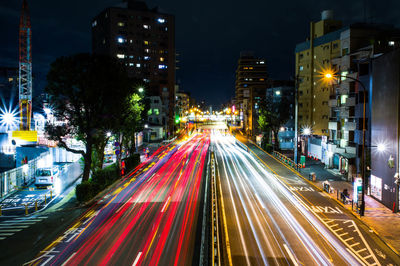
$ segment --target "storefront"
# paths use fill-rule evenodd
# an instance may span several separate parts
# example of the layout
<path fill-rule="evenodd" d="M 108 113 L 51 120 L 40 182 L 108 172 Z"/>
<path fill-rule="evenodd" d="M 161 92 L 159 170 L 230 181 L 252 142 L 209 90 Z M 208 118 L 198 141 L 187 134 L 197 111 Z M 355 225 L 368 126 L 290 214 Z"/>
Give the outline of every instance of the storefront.
<path fill-rule="evenodd" d="M 373 197 L 381 201 L 382 201 L 382 179 L 373 175 L 371 175 L 370 186 L 370 192 Z"/>

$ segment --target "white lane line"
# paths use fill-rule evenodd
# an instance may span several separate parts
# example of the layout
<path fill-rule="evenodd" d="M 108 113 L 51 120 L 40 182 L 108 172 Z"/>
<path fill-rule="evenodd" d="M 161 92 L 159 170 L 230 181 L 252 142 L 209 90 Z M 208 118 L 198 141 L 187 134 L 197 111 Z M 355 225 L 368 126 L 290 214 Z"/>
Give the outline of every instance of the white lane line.
<path fill-rule="evenodd" d="M 367 250 L 368 249 L 364 248 L 362 249 L 357 251 L 357 253 L 360 253 Z"/>
<path fill-rule="evenodd" d="M 30 226 L 24 225 L 0 225 L 0 229 L 7 228 L 27 228 Z"/>
<path fill-rule="evenodd" d="M 163 207 L 161 211 L 163 213 L 164 212 L 166 207 L 168 204 L 170 200 L 170 197 L 172 196 L 169 196 Z"/>
<path fill-rule="evenodd" d="M 346 242 L 347 242 L 354 239 L 354 237 L 351 237 L 343 240 Z"/>
<path fill-rule="evenodd" d="M 286 244 L 284 243 L 283 245 L 285 249 L 289 255 L 290 258 L 295 266 L 298 266 L 297 260 L 295 259 L 292 253 Z"/>
<path fill-rule="evenodd" d="M 132 266 L 136 266 L 136 265 L 138 262 L 141 256 L 142 252 L 139 252 L 135 260 L 132 265 Z"/>
<path fill-rule="evenodd" d="M 346 232 L 344 233 L 339 235 L 339 237 L 344 237 L 342 236 L 349 234 Z"/>
<path fill-rule="evenodd" d="M 76 252 L 72 254 L 61 266 L 63 266 L 67 264 L 74 256 L 76 253 Z"/>
<path fill-rule="evenodd" d="M 357 242 L 351 245 L 349 246 L 352 248 L 355 246 L 360 244 L 361 243 Z"/>
<path fill-rule="evenodd" d="M 37 222 L 24 222 L 21 221 L 17 222 L 4 222 L 0 224 L 1 225 L 32 225 L 36 223 Z"/>
<path fill-rule="evenodd" d="M 7 238 L 5 237 L 0 237 L 0 240 L 5 240 Z"/>
<path fill-rule="evenodd" d="M 14 235 L 14 233 L 0 233 L 0 236 L 10 236 Z"/>
<path fill-rule="evenodd" d="M 0 234 L 3 232 L 7 233 L 8 232 L 18 232 L 23 230 L 21 229 L 0 229 Z"/>

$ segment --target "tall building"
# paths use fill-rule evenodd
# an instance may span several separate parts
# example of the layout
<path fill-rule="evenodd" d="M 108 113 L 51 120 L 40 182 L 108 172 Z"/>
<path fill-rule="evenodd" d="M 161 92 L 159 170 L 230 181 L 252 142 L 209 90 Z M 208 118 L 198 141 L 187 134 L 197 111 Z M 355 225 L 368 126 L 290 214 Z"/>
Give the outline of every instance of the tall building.
<path fill-rule="evenodd" d="M 326 149 L 332 156 L 324 158 L 329 166 L 337 169 L 348 177 L 349 181 L 356 173 L 360 173 L 361 158 L 363 139 L 362 132 L 363 128 L 364 106 L 364 89 L 366 97 L 365 119 L 366 123 L 366 133 L 365 144 L 367 147 L 371 146 L 371 110 L 373 103 L 371 95 L 373 91 L 372 82 L 372 75 L 374 71 L 371 64 L 372 60 L 381 54 L 394 49 L 399 46 L 400 32 L 391 26 L 374 24 L 363 24 L 354 24 L 341 29 L 340 38 L 340 44 L 341 50 L 340 55 L 336 58 L 332 59 L 332 66 L 341 77 L 330 87 L 330 93 L 329 106 L 331 110 L 329 118 L 329 142 Z M 361 81 L 361 83 L 355 81 L 354 79 Z"/>
<path fill-rule="evenodd" d="M 373 60 L 371 65 L 373 70 L 372 77 L 372 84 L 373 88 L 371 96 L 373 97 L 371 129 L 372 140 L 371 165 L 370 192 L 373 197 L 395 212 L 399 212 L 399 186 L 400 140 L 400 73 L 400 48 L 384 54 Z M 389 41 L 393 44 L 399 44 L 399 41 Z"/>
<path fill-rule="evenodd" d="M 165 106 L 168 106 L 167 121 L 167 132 L 172 134 L 174 122 L 175 84 L 175 20 L 173 15 L 163 13 L 158 11 L 158 8 L 149 9 L 144 1 L 128 0 L 126 7 L 108 7 L 92 20 L 92 48 L 94 53 L 105 54 L 118 58 L 125 66 L 130 77 L 138 79 L 145 84 L 147 96 L 159 96 Z"/>
<path fill-rule="evenodd" d="M 329 85 L 321 81 L 321 71 L 323 67 L 330 65 L 332 59 L 340 55 L 340 29 L 342 25 L 341 21 L 334 20 L 332 11 L 323 11 L 322 16 L 320 21 L 310 23 L 310 34 L 305 42 L 297 44 L 295 49 L 296 59 L 296 75 L 298 82 L 298 119 L 299 127 L 311 127 L 314 135 L 328 135 L 328 126 L 330 109 L 328 105 L 329 97 Z"/>
<path fill-rule="evenodd" d="M 247 135 L 252 136 L 257 133 L 257 122 L 256 115 L 257 101 L 266 95 L 268 76 L 266 63 L 265 59 L 255 57 L 253 52 L 241 52 L 236 72 L 235 95 L 235 100 L 236 108 L 239 112 L 242 127 Z"/>

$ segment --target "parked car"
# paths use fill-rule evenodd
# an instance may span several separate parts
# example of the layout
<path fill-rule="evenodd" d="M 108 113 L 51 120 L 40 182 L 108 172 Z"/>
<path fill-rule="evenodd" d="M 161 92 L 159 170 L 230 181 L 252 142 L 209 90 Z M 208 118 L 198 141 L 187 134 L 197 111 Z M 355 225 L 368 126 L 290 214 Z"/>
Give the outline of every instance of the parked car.
<path fill-rule="evenodd" d="M 57 168 L 54 168 L 48 167 L 46 168 L 39 168 L 36 170 L 35 177 L 35 183 L 34 183 L 36 187 L 40 187 L 49 186 L 53 185 L 55 179 L 58 175 L 58 171 Z"/>

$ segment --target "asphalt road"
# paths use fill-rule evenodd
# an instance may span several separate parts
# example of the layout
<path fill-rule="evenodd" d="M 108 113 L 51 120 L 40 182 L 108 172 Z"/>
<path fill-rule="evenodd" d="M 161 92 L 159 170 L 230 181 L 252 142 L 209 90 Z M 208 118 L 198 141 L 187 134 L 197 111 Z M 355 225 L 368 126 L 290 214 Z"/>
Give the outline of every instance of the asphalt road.
<path fill-rule="evenodd" d="M 212 135 L 211 145 L 215 153 L 219 178 L 221 185 L 229 244 L 232 264 L 237 265 L 375 265 L 399 265 L 399 259 L 380 239 L 361 224 L 355 218 L 335 202 L 327 198 L 321 193 L 315 190 L 306 182 L 289 170 L 259 150 L 256 156 L 247 152 L 247 147 L 243 145 L 237 145 L 235 139 L 231 136 L 224 136 L 217 133 Z M 267 161 L 266 165 L 260 162 L 263 160 Z"/>
<path fill-rule="evenodd" d="M 197 135 L 185 142 L 159 151 L 127 179 L 106 195 L 84 214 L 67 230 L 28 263 L 32 265 L 108 265 L 189 265 L 193 263 L 193 257 L 199 253 L 196 249 L 197 222 L 199 215 L 203 170 L 210 140 L 207 134 Z"/>

